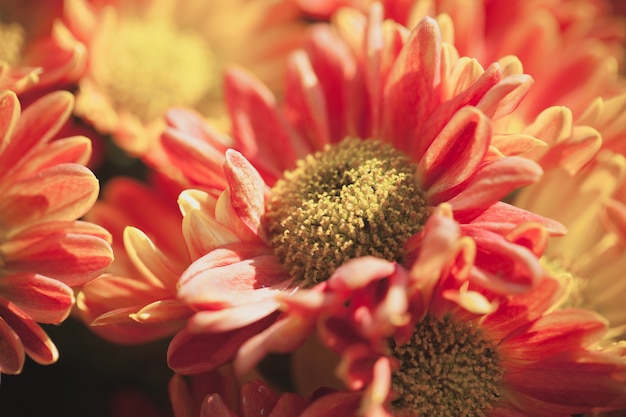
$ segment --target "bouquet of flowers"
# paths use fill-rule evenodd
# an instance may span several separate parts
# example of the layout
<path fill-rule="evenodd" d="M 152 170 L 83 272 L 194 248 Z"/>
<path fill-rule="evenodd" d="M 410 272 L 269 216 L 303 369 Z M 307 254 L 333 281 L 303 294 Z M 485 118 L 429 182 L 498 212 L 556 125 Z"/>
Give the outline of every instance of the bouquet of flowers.
<path fill-rule="evenodd" d="M 3 0 L 0 5 L 0 299 L 0 415 L 10 417 L 49 415 L 104 417 L 554 417 L 626 416 L 626 2 L 595 0 Z"/>

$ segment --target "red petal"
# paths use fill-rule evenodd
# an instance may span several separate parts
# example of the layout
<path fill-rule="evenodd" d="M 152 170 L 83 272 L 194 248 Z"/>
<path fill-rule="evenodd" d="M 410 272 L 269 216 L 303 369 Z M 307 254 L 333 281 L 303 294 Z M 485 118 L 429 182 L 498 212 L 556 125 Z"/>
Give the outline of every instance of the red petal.
<path fill-rule="evenodd" d="M 225 98 L 232 122 L 232 130 L 237 149 L 254 164 L 264 178 L 268 178 L 268 183 L 272 184 L 287 169 L 294 168 L 296 159 L 303 154 L 298 152 L 297 145 L 299 141 L 288 129 L 287 125 L 277 108 L 276 102 L 270 90 L 241 69 L 231 68 L 226 74 L 224 82 Z"/>
<path fill-rule="evenodd" d="M 251 337 L 268 327 L 276 319 L 276 315 L 272 315 L 246 327 L 228 332 L 204 334 L 194 334 L 185 329 L 181 330 L 171 341 L 167 353 L 169 367 L 177 373 L 185 375 L 198 373 L 212 370 L 232 360 L 235 356 L 240 346 Z"/>
<path fill-rule="evenodd" d="M 441 42 L 439 30 L 435 21 L 430 18 L 424 18 L 411 33 L 391 70 L 384 89 L 382 106 L 384 130 L 383 137 L 400 149 L 412 155 L 421 155 L 420 150 L 412 151 L 421 144 L 416 143 L 415 137 L 419 137 L 418 128 L 422 126 L 435 107 L 440 104 L 440 66 Z"/>
<path fill-rule="evenodd" d="M 279 398 L 278 394 L 263 382 L 258 380 L 254 380 L 247 383 L 241 388 L 240 397 L 240 410 L 243 417 L 255 417 L 264 415 L 273 409 Z"/>
<path fill-rule="evenodd" d="M 288 60 L 286 72 L 285 107 L 286 114 L 292 124 L 309 142 L 312 150 L 322 150 L 326 144 L 331 143 L 329 120 L 329 114 L 331 120 L 341 119 L 340 115 L 327 111 L 324 93 L 307 54 L 302 51 L 296 51 Z M 337 100 L 332 100 L 327 104 L 341 102 L 341 89 L 331 96 Z M 342 139 L 338 138 L 335 142 Z"/>
<path fill-rule="evenodd" d="M 472 107 L 465 107 L 456 113 L 428 148 L 419 162 L 418 173 L 421 179 L 423 189 L 427 190 L 429 203 L 435 205 L 448 199 L 458 193 L 457 187 L 472 176 L 483 161 L 489 146 L 491 131 L 490 121 L 479 111 Z"/>
<path fill-rule="evenodd" d="M 56 280 L 44 276 L 33 274 L 17 274 L 2 277 L 0 280 L 0 294 L 17 306 L 35 321 L 42 323 L 47 323 L 58 324 L 67 318 L 74 301 L 74 296 L 71 288 Z"/>
<path fill-rule="evenodd" d="M 589 346 L 600 339 L 607 329 L 607 323 L 596 314 L 589 311 L 568 309 L 553 312 L 523 327 L 516 330 L 515 334 L 507 337 L 499 343 L 498 351 L 502 359 L 521 362 L 542 360 L 568 351 L 577 351 Z"/>
<path fill-rule="evenodd" d="M 58 279 L 70 286 L 77 286 L 83 284 L 99 275 L 111 262 L 113 258 L 112 250 L 108 243 L 97 237 L 66 233 L 60 233 L 56 235 L 47 236 L 27 247 L 18 248 L 15 252 L 4 252 L 7 257 L 5 267 L 9 271 L 35 272 Z"/>
<path fill-rule="evenodd" d="M 13 304 L 0 297 L 0 316 L 18 336 L 24 348 L 24 351 L 36 362 L 43 365 L 52 364 L 58 359 L 58 351 L 48 336 L 38 324 Z"/>
<path fill-rule="evenodd" d="M 227 183 L 221 174 L 224 161 L 224 150 L 204 140 L 193 131 L 189 132 L 185 130 L 177 130 L 173 128 L 167 128 L 163 133 L 161 137 L 161 142 L 168 157 L 176 167 L 180 169 L 185 176 L 192 182 L 220 190 L 225 188 Z"/>
<path fill-rule="evenodd" d="M 0 372 L 7 374 L 18 374 L 21 372 L 25 359 L 25 353 L 19 337 L 0 314 Z"/>
<path fill-rule="evenodd" d="M 2 221 L 10 224 L 12 228 L 17 228 L 26 224 L 57 220 L 74 220 L 83 215 L 92 207 L 98 195 L 99 189 L 98 181 L 90 170 L 77 164 L 62 164 L 50 168 L 17 182 L 10 188 L 4 191 L 4 196 L 0 208 L 2 215 Z"/>
<path fill-rule="evenodd" d="M 534 183 L 540 179 L 543 171 L 539 165 L 525 158 L 517 157 L 507 157 L 490 161 L 478 169 L 475 176 L 469 181 L 461 192 L 449 201 L 455 211 L 488 206 L 493 204 L 510 193 L 517 188 Z"/>
<path fill-rule="evenodd" d="M 4 174 L 26 155 L 42 144 L 52 139 L 54 135 L 66 121 L 72 110 L 74 100 L 71 93 L 64 91 L 58 91 L 47 95 L 38 100 L 23 111 L 15 127 L 10 143 L 0 155 L 0 176 Z"/>
<path fill-rule="evenodd" d="M 261 218 L 264 214 L 265 206 L 265 183 L 259 174 L 246 158 L 239 153 L 233 150 L 226 151 L 226 161 L 224 165 L 224 172 L 228 181 L 231 191 L 231 205 L 241 221 L 246 225 L 255 236 L 259 236 L 262 232 Z"/>

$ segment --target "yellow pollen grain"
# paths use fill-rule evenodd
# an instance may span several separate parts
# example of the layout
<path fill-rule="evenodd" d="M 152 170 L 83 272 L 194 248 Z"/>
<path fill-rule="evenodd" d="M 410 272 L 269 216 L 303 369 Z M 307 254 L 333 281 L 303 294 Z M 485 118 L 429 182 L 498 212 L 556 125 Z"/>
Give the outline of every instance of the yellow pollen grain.
<path fill-rule="evenodd" d="M 393 348 L 393 355 L 401 361 L 401 368 L 392 375 L 392 389 L 397 395 L 392 405 L 397 415 L 416 415 L 434 417 L 456 416 L 469 417 L 485 417 L 500 397 L 499 386 L 503 373 L 494 344 L 483 336 L 479 329 L 469 324 L 455 321 L 449 317 L 439 318 L 429 315 L 417 325 L 412 338 L 408 343 Z"/>
<path fill-rule="evenodd" d="M 22 26 L 16 23 L 0 23 L 0 62 L 4 62 L 13 65 L 20 63 L 23 48 L 25 41 L 26 34 Z"/>
<path fill-rule="evenodd" d="M 216 84 L 214 62 L 209 45 L 199 34 L 189 31 L 182 31 L 170 24 L 132 19 L 121 20 L 115 32 L 110 36 L 103 51 L 102 60 L 94 68 L 97 80 L 106 91 L 116 109 L 130 112 L 146 122 L 160 116 L 164 111 L 173 106 L 182 106 L 193 107 L 205 97 Z"/>
<path fill-rule="evenodd" d="M 333 270 L 349 259 L 367 255 L 375 256 L 392 261 L 402 262 L 406 240 L 422 229 L 429 212 L 424 194 L 419 186 L 415 173 L 415 165 L 409 157 L 381 141 L 348 138 L 298 162 L 296 169 L 287 173 L 274 187 L 267 207 L 265 221 L 267 231 L 275 253 L 288 268 L 292 276 L 306 284 L 315 284 L 328 278 Z"/>

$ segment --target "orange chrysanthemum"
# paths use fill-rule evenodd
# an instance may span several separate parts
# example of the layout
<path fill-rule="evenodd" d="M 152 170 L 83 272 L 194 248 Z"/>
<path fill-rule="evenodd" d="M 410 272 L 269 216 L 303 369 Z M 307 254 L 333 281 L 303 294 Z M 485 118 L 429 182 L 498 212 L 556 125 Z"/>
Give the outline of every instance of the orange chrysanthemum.
<path fill-rule="evenodd" d="M 76 114 L 97 128 L 101 133 L 112 134 L 121 147 L 132 154 L 144 156 L 151 161 L 160 157 L 157 140 L 163 113 L 171 106 L 191 106 L 206 115 L 217 116 L 221 99 L 220 80 L 224 64 L 238 63 L 249 68 L 269 82 L 274 83 L 280 78 L 280 59 L 296 45 L 302 25 L 298 20 L 297 8 L 288 1 L 277 2 L 269 0 L 174 1 L 105 0 L 101 1 L 67 0 L 64 19 L 65 24 L 74 37 L 84 45 L 88 52 L 88 68 L 80 81 L 77 96 Z"/>
<path fill-rule="evenodd" d="M 99 190 L 97 178 L 83 165 L 89 159 L 91 149 L 89 140 L 83 136 L 51 140 L 72 112 L 73 99 L 69 93 L 56 93 L 48 95 L 37 101 L 22 112 L 15 94 L 6 90 L 0 93 L 0 192 L 3 197 L 0 208 L 0 372 L 16 374 L 21 371 L 26 354 L 38 363 L 49 364 L 57 360 L 58 354 L 55 347 L 38 323 L 60 323 L 69 315 L 74 299 L 72 287 L 80 286 L 99 275 L 112 260 L 111 248 L 107 242 L 110 238 L 109 233 L 97 225 L 77 220 L 94 204 Z"/>
<path fill-rule="evenodd" d="M 338 415 L 331 411 L 321 415 L 329 416 L 362 415 L 367 417 L 433 415 L 512 416 L 559 416 L 595 411 L 623 409 L 626 405 L 626 363 L 624 346 L 603 347 L 601 342 L 608 325 L 601 316 L 586 310 L 565 309 L 555 310 L 564 299 L 565 291 L 558 280 L 546 276 L 535 288 L 524 294 L 502 296 L 474 285 L 468 278 L 474 266 L 473 242 L 460 234 L 461 228 L 450 216 L 449 208 L 444 206 L 429 219 L 422 252 L 410 270 L 381 259 L 369 258 L 352 260 L 337 269 L 330 279 L 311 290 L 303 290 L 291 297 L 284 297 L 286 317 L 244 345 L 236 361 L 240 369 L 249 367 L 249 354 L 256 356 L 257 349 L 279 350 L 294 331 L 306 336 L 316 328 L 322 341 L 342 357 L 337 372 L 350 390 L 361 395 L 360 405 L 355 406 L 351 398 L 344 405 L 339 397 L 335 399 L 335 407 L 354 406 Z"/>
<path fill-rule="evenodd" d="M 626 106 L 625 82 L 619 74 L 619 67 L 624 61 L 624 42 L 626 38 L 626 24 L 622 18 L 611 14 L 609 5 L 601 0 L 550 0 L 501 2 L 480 0 L 425 1 L 421 0 L 384 0 L 386 17 L 411 27 L 426 15 L 436 17 L 443 28 L 444 40 L 454 44 L 461 55 L 470 56 L 485 66 L 503 56 L 516 55 L 523 65 L 525 72 L 533 77 L 536 83 L 514 114 L 497 122 L 501 133 L 530 134 L 549 145 L 523 154 L 537 161 L 544 167 L 561 165 L 573 173 L 589 161 L 601 146 L 626 154 L 622 138 L 626 137 L 626 124 L 623 117 Z M 373 2 L 368 0 L 362 1 L 340 0 L 315 1 L 299 0 L 303 9 L 319 17 L 328 18 L 335 12 L 334 21 L 348 20 L 343 15 L 352 13 L 340 7 L 351 4 L 365 12 Z M 518 139 L 516 148 L 502 147 L 501 152 L 521 153 Z"/>
<path fill-rule="evenodd" d="M 225 140 L 192 111 L 176 110 L 169 113 L 170 127 L 163 136 L 164 146 L 174 164 L 195 184 L 219 195 L 217 203 L 202 213 L 207 232 L 197 235 L 198 242 L 210 235 L 213 245 L 184 272 L 179 283 L 179 297 L 197 311 L 188 323 L 189 332 L 206 333 L 206 340 L 244 339 L 239 329 L 256 323 L 260 328 L 272 322 L 277 305 L 274 295 L 323 282 L 346 260 L 367 255 L 410 265 L 420 247 L 423 227 L 435 206 L 449 201 L 466 234 L 477 243 L 478 259 L 474 282 L 502 293 L 527 291 L 543 273 L 532 251 L 518 244 L 517 225 L 530 220 L 545 224 L 550 233 L 563 233 L 561 225 L 497 201 L 518 186 L 533 182 L 542 174 L 537 165 L 527 159 L 506 157 L 493 148 L 492 122 L 514 110 L 532 82 L 527 75 L 506 73 L 510 67 L 496 63 L 484 70 L 457 56 L 453 46 L 441 42 L 440 30 L 434 20 L 426 18 L 411 32 L 390 22 L 381 23 L 381 8 L 374 8 L 370 21 L 362 20 L 366 41 L 353 43 L 353 31 L 342 32 L 344 39 L 325 25 L 315 29 L 305 51 L 294 52 L 289 61 L 284 112 L 279 110 L 270 92 L 240 69 L 228 72 L 224 91 L 233 126 L 232 137 Z M 170 364 L 177 372 L 195 372 L 214 368 L 220 362 L 215 358 L 200 358 L 201 346 L 181 339 L 170 345 Z M 214 207 L 229 207 L 219 217 Z M 227 149 L 228 140 L 235 149 Z"/>
<path fill-rule="evenodd" d="M 35 88 L 62 87 L 75 80 L 84 69 L 86 58 L 84 47 L 74 40 L 61 25 L 53 23 L 54 17 L 60 15 L 61 5 L 59 1 L 40 2 L 28 0 L 16 1 L 4 1 L 0 8 L 2 19 L 0 26 L 0 40 L 2 44 L 0 51 L 0 88 L 10 89 L 18 93 L 23 93 Z"/>

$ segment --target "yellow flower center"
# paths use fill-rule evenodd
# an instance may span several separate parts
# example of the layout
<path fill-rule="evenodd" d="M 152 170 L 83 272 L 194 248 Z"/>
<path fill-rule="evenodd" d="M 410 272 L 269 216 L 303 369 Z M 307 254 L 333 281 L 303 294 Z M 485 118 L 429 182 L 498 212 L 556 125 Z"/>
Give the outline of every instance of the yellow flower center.
<path fill-rule="evenodd" d="M 24 28 L 20 25 L 16 23 L 0 23 L 0 62 L 4 62 L 10 65 L 14 65 L 20 62 L 26 35 Z"/>
<path fill-rule="evenodd" d="M 97 62 L 93 69 L 97 79 L 107 92 L 115 107 L 136 115 L 144 122 L 149 121 L 161 115 L 164 111 L 173 106 L 182 106 L 193 107 L 214 87 L 215 81 L 214 63 L 209 46 L 199 34 L 180 30 L 167 23 L 135 19 L 126 19 L 120 21 L 115 31 L 107 41 L 101 62 Z"/>
<path fill-rule="evenodd" d="M 347 139 L 338 144 L 326 147 L 324 151 L 318 152 L 299 161 L 296 167 L 275 184 L 266 212 L 266 228 L 276 254 L 289 270 L 293 277 L 307 284 L 315 284 L 327 279 L 335 269 L 347 260 L 361 256 L 370 255 L 393 261 L 403 261 L 404 245 L 409 238 L 422 229 L 429 213 L 424 193 L 418 184 L 415 165 L 409 157 L 389 145 L 377 140 Z"/>
<path fill-rule="evenodd" d="M 504 373 L 499 361 L 495 345 L 483 335 L 479 329 L 465 322 L 456 322 L 451 317 L 437 318 L 428 314 L 415 328 L 412 339 L 408 343 L 393 348 L 393 355 L 401 361 L 401 368 L 392 375 L 392 388 L 398 397 L 392 401 L 392 405 L 398 415 L 483 417 L 487 415 L 492 406 L 499 398 L 499 384 Z"/>

